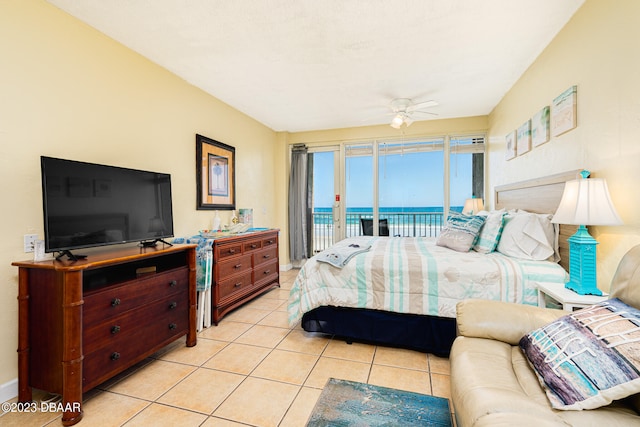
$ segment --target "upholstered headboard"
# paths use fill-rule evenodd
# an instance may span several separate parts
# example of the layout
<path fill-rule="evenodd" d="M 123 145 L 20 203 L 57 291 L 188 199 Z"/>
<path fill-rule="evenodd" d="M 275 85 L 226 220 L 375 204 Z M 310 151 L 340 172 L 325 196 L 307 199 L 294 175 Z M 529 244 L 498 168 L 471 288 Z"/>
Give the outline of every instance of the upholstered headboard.
<path fill-rule="evenodd" d="M 565 182 L 576 179 L 579 175 L 580 170 L 566 172 L 495 187 L 494 199 L 496 209 L 522 209 L 536 213 L 555 213 L 563 194 Z M 569 263 L 569 250 L 567 238 L 574 234 L 577 227 L 570 225 L 560 225 L 559 250 L 561 258 L 560 264 L 568 271 Z"/>

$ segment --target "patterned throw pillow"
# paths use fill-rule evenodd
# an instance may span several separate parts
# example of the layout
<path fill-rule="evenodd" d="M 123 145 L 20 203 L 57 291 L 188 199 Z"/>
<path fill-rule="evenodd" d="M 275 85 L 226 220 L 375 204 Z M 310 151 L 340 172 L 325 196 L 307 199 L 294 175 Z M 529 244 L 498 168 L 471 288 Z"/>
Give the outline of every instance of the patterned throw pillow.
<path fill-rule="evenodd" d="M 490 253 L 496 250 L 501 235 L 503 230 L 505 210 L 502 209 L 497 211 L 492 211 L 486 214 L 486 221 L 485 222 L 481 229 L 477 240 L 473 248 L 476 251 L 480 253 Z"/>
<path fill-rule="evenodd" d="M 436 245 L 446 247 L 461 252 L 467 252 L 472 248 L 475 243 L 481 228 L 485 221 L 484 217 L 476 215 L 450 215 L 445 226 L 436 240 Z"/>
<path fill-rule="evenodd" d="M 640 392 L 640 310 L 627 305 L 618 299 L 611 299 L 596 305 L 574 312 L 524 336 L 520 342 L 520 346 L 528 359 L 554 408 L 562 410 L 593 409 L 607 405 L 611 402 Z"/>

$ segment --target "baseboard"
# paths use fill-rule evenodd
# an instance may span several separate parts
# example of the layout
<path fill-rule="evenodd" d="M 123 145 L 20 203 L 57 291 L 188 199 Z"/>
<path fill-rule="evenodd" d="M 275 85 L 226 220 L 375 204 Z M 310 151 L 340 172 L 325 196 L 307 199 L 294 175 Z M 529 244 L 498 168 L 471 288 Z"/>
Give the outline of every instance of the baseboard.
<path fill-rule="evenodd" d="M 284 265 L 280 265 L 280 271 L 287 271 L 292 269 L 293 268 L 292 264 L 286 264 Z"/>
<path fill-rule="evenodd" d="M 18 378 L 15 379 L 0 385 L 0 402 L 5 402 L 10 400 L 18 396 Z"/>

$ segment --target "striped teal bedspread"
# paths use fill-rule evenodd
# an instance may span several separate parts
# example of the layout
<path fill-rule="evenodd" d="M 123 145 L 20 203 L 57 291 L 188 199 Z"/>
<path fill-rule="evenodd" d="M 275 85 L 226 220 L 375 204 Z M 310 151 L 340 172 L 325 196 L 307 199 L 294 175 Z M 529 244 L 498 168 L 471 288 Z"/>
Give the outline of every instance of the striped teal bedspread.
<path fill-rule="evenodd" d="M 454 318 L 456 303 L 464 299 L 475 298 L 504 301 L 537 306 L 537 283 L 564 283 L 569 279 L 566 271 L 556 263 L 544 261 L 527 261 L 506 256 L 499 253 L 481 254 L 474 251 L 463 253 L 435 245 L 435 238 L 398 238 L 361 236 L 345 239 L 335 245 L 372 245 L 370 250 L 355 256 L 341 270 L 327 263 L 317 262 L 317 256 L 310 258 L 301 269 L 291 288 L 288 305 L 288 318 L 291 325 L 299 321 L 304 313 L 321 306 L 336 306 L 354 308 L 364 308 L 404 313 L 423 314 Z"/>

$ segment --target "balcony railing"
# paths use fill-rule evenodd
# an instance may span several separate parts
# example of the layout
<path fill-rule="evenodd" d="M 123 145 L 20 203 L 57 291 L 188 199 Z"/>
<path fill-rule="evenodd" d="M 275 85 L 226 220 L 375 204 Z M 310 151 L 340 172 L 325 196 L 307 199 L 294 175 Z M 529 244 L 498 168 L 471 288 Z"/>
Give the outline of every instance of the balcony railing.
<path fill-rule="evenodd" d="M 388 223 L 389 233 L 390 236 L 420 237 L 434 237 L 438 235 L 443 225 L 443 212 L 411 212 L 409 213 L 380 213 L 379 219 L 386 219 Z M 313 243 L 314 253 L 317 253 L 330 247 L 334 242 L 334 229 L 333 214 L 330 212 L 313 212 Z M 360 219 L 372 219 L 373 215 L 369 213 L 346 213 L 345 236 L 349 237 L 362 235 L 362 229 L 360 223 Z"/>

